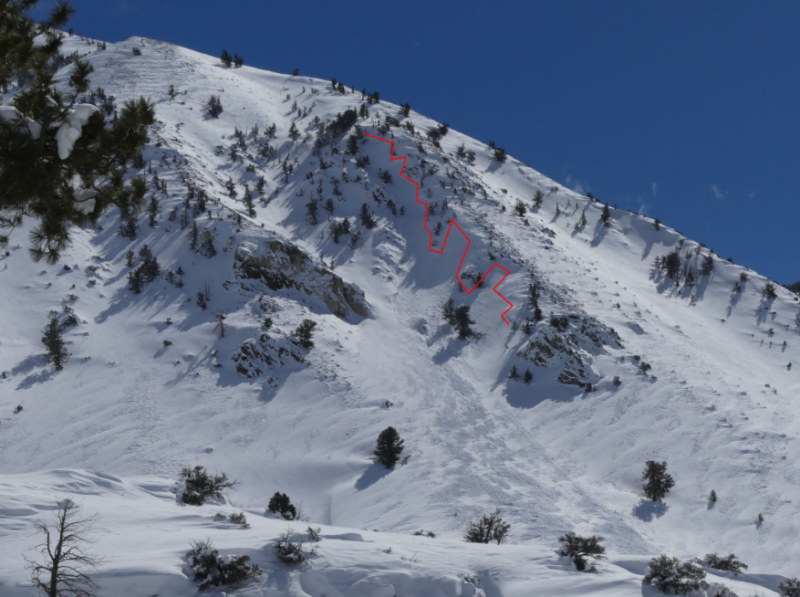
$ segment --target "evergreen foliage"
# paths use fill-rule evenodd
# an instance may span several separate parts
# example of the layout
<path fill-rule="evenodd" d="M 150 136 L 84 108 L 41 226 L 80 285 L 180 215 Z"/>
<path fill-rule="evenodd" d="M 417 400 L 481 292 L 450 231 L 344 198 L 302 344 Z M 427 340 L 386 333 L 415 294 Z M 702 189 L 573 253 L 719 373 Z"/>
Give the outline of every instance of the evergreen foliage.
<path fill-rule="evenodd" d="M 269 501 L 268 509 L 271 513 L 280 515 L 282 517 L 287 520 L 296 520 L 298 513 L 296 507 L 292 504 L 288 495 L 284 493 L 276 492 Z"/>
<path fill-rule="evenodd" d="M 70 244 L 69 225 L 82 226 L 95 222 L 112 205 L 129 209 L 142 206 L 146 189 L 144 181 L 137 177 L 124 181 L 125 169 L 141 151 L 148 139 L 146 129 L 155 122 L 154 106 L 150 101 L 140 98 L 126 102 L 115 119 L 108 124 L 102 111 L 91 105 L 78 103 L 78 98 L 90 90 L 91 63 L 82 59 L 74 59 L 67 85 L 59 89 L 54 78 L 59 62 L 63 35 L 58 30 L 66 25 L 75 11 L 65 2 L 57 2 L 43 22 L 36 24 L 29 12 L 39 3 L 35 0 L 3 2 L 0 9 L 0 90 L 6 91 L 15 83 L 23 88 L 13 96 L 13 106 L 4 106 L 4 116 L 0 121 L 0 189 L 14 189 L 13 193 L 0 193 L 0 230 L 18 228 L 26 215 L 39 222 L 30 235 L 30 255 L 36 261 L 44 259 L 51 264 L 56 263 L 64 249 Z M 80 136 L 70 145 L 64 132 L 80 130 Z M 7 234 L 0 234 L 0 247 L 10 242 Z"/>
<path fill-rule="evenodd" d="M 704 581 L 706 574 L 702 567 L 694 560 L 681 563 L 677 559 L 662 555 L 657 558 L 653 558 L 649 564 L 648 574 L 643 578 L 643 583 L 651 586 L 667 594 L 686 594 L 693 591 L 707 588 L 708 584 Z"/>
<path fill-rule="evenodd" d="M 734 577 L 743 574 L 743 570 L 747 570 L 748 566 L 739 560 L 737 558 L 735 554 L 730 554 L 726 557 L 719 557 L 716 553 L 712 553 L 706 555 L 703 561 L 704 565 L 710 568 L 731 572 Z"/>
<path fill-rule="evenodd" d="M 209 115 L 213 118 L 218 118 L 223 111 L 223 107 L 219 96 L 212 95 L 208 101 L 207 106 Z"/>
<path fill-rule="evenodd" d="M 578 571 L 594 573 L 598 571 L 594 565 L 587 569 L 587 563 L 586 558 L 591 557 L 597 559 L 604 559 L 605 549 L 601 544 L 603 537 L 599 536 L 582 537 L 578 536 L 571 532 L 558 538 L 561 545 L 560 556 L 570 557 L 575 565 Z"/>
<path fill-rule="evenodd" d="M 506 160 L 508 156 L 506 152 L 503 147 L 499 147 L 494 149 L 494 159 L 502 163 Z"/>
<path fill-rule="evenodd" d="M 443 318 L 445 322 L 452 326 L 456 326 L 456 322 L 454 302 L 450 297 L 443 307 Z"/>
<path fill-rule="evenodd" d="M 53 364 L 56 370 L 62 370 L 64 364 L 70 355 L 66 348 L 61 333 L 61 326 L 59 322 L 57 313 L 51 311 L 49 321 L 44 330 L 41 340 L 47 350 L 46 354 L 48 362 Z"/>
<path fill-rule="evenodd" d="M 762 290 L 762 296 L 767 300 L 777 299 L 777 295 L 775 285 L 771 282 L 767 282 L 764 286 Z"/>
<path fill-rule="evenodd" d="M 660 502 L 674 485 L 674 479 L 666 472 L 667 466 L 666 462 L 658 462 L 650 460 L 646 462 L 645 468 L 642 474 L 642 480 L 646 482 L 643 488 L 645 495 L 651 500 L 655 502 Z"/>
<path fill-rule="evenodd" d="M 800 579 L 795 577 L 782 581 L 779 585 L 778 589 L 781 597 L 800 597 Z"/>
<path fill-rule="evenodd" d="M 223 490 L 234 487 L 237 483 L 236 481 L 230 481 L 224 473 L 217 475 L 212 475 L 208 473 L 204 467 L 199 465 L 192 468 L 186 467 L 182 468 L 179 478 L 184 485 L 184 490 L 181 496 L 181 502 L 192 505 L 202 505 L 210 498 L 214 498 L 221 499 Z"/>
<path fill-rule="evenodd" d="M 369 209 L 367 203 L 364 203 L 361 208 L 360 217 L 362 225 L 368 229 L 373 229 L 376 225 L 376 219 L 373 213 Z"/>
<path fill-rule="evenodd" d="M 200 238 L 200 245 L 198 249 L 198 253 L 208 258 L 215 256 L 217 252 L 214 243 L 213 234 L 207 229 L 202 231 Z"/>
<path fill-rule="evenodd" d="M 455 322 L 454 326 L 458 333 L 458 338 L 461 340 L 466 340 L 474 335 L 474 331 L 469 327 L 476 322 L 470 318 L 470 307 L 467 305 L 461 305 L 455 311 Z"/>
<path fill-rule="evenodd" d="M 601 220 L 604 226 L 610 226 L 611 216 L 609 207 L 607 203 L 605 203 L 601 215 Z"/>
<path fill-rule="evenodd" d="M 376 443 L 376 447 L 373 453 L 376 462 L 381 464 L 387 468 L 391 468 L 398 462 L 400 455 L 404 449 L 404 442 L 400 437 L 395 428 L 390 426 L 385 429 L 380 433 Z"/>
<path fill-rule="evenodd" d="M 262 574 L 257 564 L 249 565 L 250 557 L 246 555 L 239 556 L 231 555 L 224 558 L 220 556 L 218 550 L 214 548 L 211 541 L 195 541 L 187 555 L 189 566 L 194 573 L 193 581 L 198 583 L 198 591 L 204 591 L 212 587 L 227 586 L 237 586 Z"/>
<path fill-rule="evenodd" d="M 294 342 L 305 349 L 310 349 L 314 347 L 313 336 L 313 331 L 317 324 L 313 320 L 305 319 L 301 323 L 291 334 L 294 338 Z"/>

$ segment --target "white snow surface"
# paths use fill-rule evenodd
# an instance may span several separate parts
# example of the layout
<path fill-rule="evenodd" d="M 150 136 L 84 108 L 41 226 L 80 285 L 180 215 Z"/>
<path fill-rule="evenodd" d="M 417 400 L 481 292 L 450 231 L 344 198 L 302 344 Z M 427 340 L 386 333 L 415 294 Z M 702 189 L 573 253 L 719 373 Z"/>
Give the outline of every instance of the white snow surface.
<path fill-rule="evenodd" d="M 503 274 L 493 271 L 484 287 L 467 296 L 453 279 L 467 241 L 453 233 L 442 256 L 431 252 L 412 184 L 400 178 L 400 161 L 389 162 L 389 144 L 367 139 L 358 150 L 371 160 L 362 170 L 345 151 L 347 138 L 314 156 L 314 116 L 325 122 L 362 103 L 360 92 L 339 94 L 328 81 L 243 68 L 227 69 L 212 57 L 154 40 L 133 38 L 101 51 L 74 36 L 64 49 L 86 54 L 96 68 L 91 81 L 121 102 L 143 94 L 156 102 L 157 120 L 145 156 L 169 190 L 158 194 L 160 217 L 154 228 L 142 214 L 134 241 L 117 236 L 119 213 L 111 210 L 97 228 L 73 229 L 73 243 L 56 267 L 29 259 L 25 229 L 14 232 L 9 256 L 0 255 L 0 430 L 0 595 L 30 595 L 23 557 L 35 542 L 31 522 L 50 515 L 55 501 L 70 496 L 98 515 L 95 550 L 106 557 L 99 574 L 108 595 L 194 595 L 184 556 L 192 540 L 211 537 L 221 553 L 249 554 L 266 572 L 260 580 L 227 595 L 387 596 L 657 595 L 640 584 L 648 559 L 663 553 L 685 558 L 733 552 L 751 567 L 745 577 L 708 576 L 742 595 L 775 595 L 780 578 L 800 575 L 800 405 L 800 332 L 797 297 L 779 286 L 774 301 L 761 298 L 766 277 L 715 255 L 714 272 L 688 287 L 654 275 L 652 261 L 681 245 L 698 264 L 710 250 L 647 217 L 612 208 L 612 226 L 600 223 L 601 207 L 511 157 L 499 164 L 487 146 L 451 129 L 437 150 L 424 135 L 439 123 L 382 100 L 360 124 L 365 132 L 395 140 L 395 155 L 409 156 L 405 173 L 418 182 L 427 170 L 419 199 L 438 205 L 427 226 L 455 218 L 471 240 L 464 270 L 485 272 L 494 261 L 512 271 L 498 290 L 515 305 L 502 322 L 505 304 L 491 289 Z M 273 240 L 296 245 L 314 261 L 364 291 L 370 314 L 335 316 L 312 285 L 272 290 L 260 280 L 236 278 L 234 251 L 239 246 L 264 248 Z M 286 492 L 323 531 L 318 555 L 293 569 L 276 562 L 269 544 L 288 524 L 262 514 L 274 491 Z M 175 501 L 175 480 L 180 467 L 199 464 L 239 480 L 224 506 L 189 507 Z M 197 226 L 214 234 L 218 254 L 209 259 L 190 251 L 187 231 L 179 228 L 186 188 L 182 178 L 207 191 L 213 219 L 200 213 Z M 580 574 L 557 551 L 559 534 L 602 534 L 610 556 L 597 575 Z M 160 277 L 135 296 L 127 288 L 126 252 L 147 244 L 165 271 L 184 268 L 182 289 Z M 64 333 L 72 356 L 59 373 L 44 361 L 41 335 L 48 311 L 72 308 L 79 323 Z M 257 345 L 266 315 L 274 320 L 265 351 L 293 348 L 304 362 L 287 357 L 249 378 L 237 372 L 233 358 L 244 344 Z M 549 314 L 572 315 L 573 355 L 557 354 L 542 367 L 522 357 L 532 341 L 554 333 Z M 469 521 L 498 507 L 512 527 L 506 544 L 467 545 L 462 538 Z M 662 507 L 643 500 L 640 476 L 646 460 L 665 460 L 676 483 Z M 315 197 L 334 199 L 334 218 L 348 217 L 361 236 L 353 250 L 344 236 L 336 245 L 322 205 L 315 226 L 306 218 L 306 202 Z M 370 461 L 376 437 L 389 424 L 404 438 L 408 461 L 389 471 Z M 477 337 L 462 343 L 442 320 L 440 307 L 450 298 L 471 306 Z M 558 374 L 576 353 L 596 391 L 558 383 Z M 545 319 L 524 333 L 529 283 L 539 283 Z M 317 321 L 313 350 L 303 351 L 289 342 L 291 332 L 305 317 Z M 267 206 L 256 193 L 256 217 L 247 216 L 242 200 L 245 181 L 253 190 L 258 176 L 265 175 Z M 277 125 L 276 158 L 266 162 L 256 152 L 268 125 Z M 246 530 L 213 521 L 214 513 L 243 510 L 252 526 Z M 247 133 L 247 149 L 234 165 L 228 156 L 235 126 Z M 376 115 L 412 121 L 416 134 L 400 126 L 378 133 Z M 220 95 L 224 110 L 217 120 L 205 114 L 209 95 Z M 379 223 L 368 231 L 356 219 L 366 202 Z M 512 364 L 535 375 L 532 384 L 507 379 Z M 208 310 L 200 310 L 194 298 L 207 282 L 212 290 Z M 215 311 L 226 313 L 226 337 L 215 331 Z M 460 144 L 477 154 L 473 164 L 455 154 Z M 537 189 L 546 195 L 541 210 L 531 208 Z M 224 183 L 232 177 L 239 197 L 228 197 Z M 748 276 L 741 293 L 730 291 L 743 272 Z M 513 212 L 518 198 L 529 208 L 523 218 Z M 293 122 L 303 135 L 295 143 L 287 135 Z M 436 532 L 437 538 L 410 536 L 418 529 Z M 295 166 L 288 179 L 280 166 L 287 159 Z M 378 170 L 389 170 L 393 182 L 382 183 Z M 588 225 L 574 230 L 584 207 Z M 636 366 L 642 360 L 653 367 L 646 376 Z M 393 216 L 387 198 L 406 214 Z M 596 328 L 602 344 L 585 339 Z M 303 118 L 290 105 L 312 110 Z M 712 488 L 720 500 L 708 505 Z M 169 84 L 180 92 L 169 100 Z M 178 221 L 166 217 L 177 206 Z"/>

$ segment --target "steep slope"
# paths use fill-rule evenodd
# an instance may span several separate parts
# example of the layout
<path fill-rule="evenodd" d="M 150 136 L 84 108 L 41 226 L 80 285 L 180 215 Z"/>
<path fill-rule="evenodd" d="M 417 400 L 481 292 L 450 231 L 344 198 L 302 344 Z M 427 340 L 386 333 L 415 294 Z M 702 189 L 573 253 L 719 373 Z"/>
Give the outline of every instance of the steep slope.
<path fill-rule="evenodd" d="M 161 42 L 134 38 L 102 51 L 73 37 L 66 49 L 91 54 L 94 83 L 119 102 L 142 93 L 158 103 L 145 172 L 159 202 L 156 227 L 141 214 L 133 241 L 118 235 L 119 213 L 108 213 L 97 230 L 75 230 L 75 243 L 57 268 L 31 263 L 25 251 L 25 230 L 15 232 L 17 245 L 0 263 L 0 283 L 7 307 L 0 319 L 0 472 L 13 475 L 51 468 L 88 469 L 116 475 L 174 476 L 182 465 L 201 464 L 242 481 L 230 498 L 243 508 L 261 508 L 276 489 L 288 493 L 319 524 L 408 533 L 422 527 L 455 541 L 471 518 L 499 506 L 512 524 L 512 543 L 552 548 L 563 531 L 603 534 L 614 554 L 735 552 L 757 571 L 796 575 L 800 507 L 796 497 L 800 425 L 797 406 L 798 320 L 797 297 L 779 287 L 776 299 L 763 299 L 764 277 L 714 256 L 712 274 L 679 284 L 653 268 L 653 260 L 677 249 L 694 272 L 710 251 L 647 218 L 612 208 L 610 227 L 601 222 L 602 205 L 562 187 L 514 158 L 499 162 L 487 146 L 451 130 L 435 141 L 426 133 L 440 125 L 412 111 L 404 118 L 393 103 L 365 103 L 361 93 L 335 91 L 328 81 L 223 66 L 210 57 Z M 431 252 L 414 184 L 403 179 L 386 143 L 358 134 L 356 155 L 347 154 L 348 137 L 363 132 L 394 141 L 396 156 L 408 156 L 404 173 L 420 184 L 420 198 L 434 207 L 427 221 L 437 249 L 452 218 L 471 240 L 462 271 L 469 288 L 495 263 L 511 272 L 498 289 L 514 306 L 502 321 L 507 306 L 491 289 L 505 274 L 494 268 L 483 287 L 467 295 L 454 278 L 467 241 L 452 234 L 441 256 Z M 79 323 L 66 332 L 72 360 L 57 374 L 41 358 L 40 334 L 50 309 L 72 308 Z M 642 500 L 640 475 L 646 460 L 666 460 L 677 483 L 661 509 Z M 410 460 L 390 472 L 369 462 L 376 436 L 389 424 L 401 431 Z M 136 296 L 127 287 L 126 254 L 148 244 L 164 273 Z M 442 307 L 448 298 L 470 306 L 478 336 L 464 343 L 442 319 Z M 212 234 L 218 254 L 208 259 L 189 247 L 192 223 Z M 308 352 L 293 343 L 291 333 L 306 317 L 316 321 L 315 347 Z M 529 284 L 538 284 L 544 320 L 530 323 Z M 260 175 L 266 180 L 250 217 L 243 202 L 245 182 L 254 192 Z M 355 125 L 336 116 L 364 105 L 370 112 Z M 217 94 L 225 110 L 217 119 L 207 115 L 206 101 Z M 531 384 L 507 379 L 511 367 L 534 374 Z M 364 204 L 377 220 L 373 229 L 363 226 L 359 215 Z M 353 230 L 335 241 L 333 227 L 345 218 Z M 205 311 L 194 300 L 208 286 L 211 298 Z M 215 327 L 214 311 L 226 315 L 224 338 Z M 208 196 L 206 212 L 196 207 L 200 189 Z M 181 266 L 180 286 L 165 279 Z M 705 499 L 712 488 L 720 498 L 712 508 Z M 540 209 L 532 206 L 536 190 L 544 194 Z M 748 276 L 738 292 L 731 291 L 743 272 Z M 225 188 L 229 177 L 235 184 L 236 198 Z M 168 191 L 156 190 L 154 172 Z"/>

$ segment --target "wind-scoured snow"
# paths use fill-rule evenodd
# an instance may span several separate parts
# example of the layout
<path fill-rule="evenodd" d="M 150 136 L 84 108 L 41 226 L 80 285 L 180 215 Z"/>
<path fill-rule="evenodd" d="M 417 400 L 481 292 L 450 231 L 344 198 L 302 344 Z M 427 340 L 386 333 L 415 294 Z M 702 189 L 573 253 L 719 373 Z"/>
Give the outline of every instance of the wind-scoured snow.
<path fill-rule="evenodd" d="M 358 148 L 371 162 L 362 169 L 345 153 L 347 137 L 314 156 L 315 116 L 323 123 L 361 104 L 361 93 L 336 93 L 328 80 L 225 67 L 216 59 L 166 43 L 136 38 L 100 49 L 69 37 L 64 52 L 86 53 L 94 66 L 92 84 L 121 101 L 143 94 L 156 102 L 157 121 L 144 157 L 169 189 L 158 193 L 160 217 L 155 229 L 140 215 L 136 240 L 119 237 L 119 212 L 111 211 L 96 229 L 73 230 L 73 244 L 56 267 L 30 261 L 25 228 L 14 232 L 8 257 L 0 254 L 0 373 L 0 569 L 0 594 L 28 595 L 22 552 L 36 542 L 31 525 L 60 498 L 80 496 L 87 514 L 99 513 L 98 548 L 106 558 L 100 575 L 110 594 L 193 595 L 183 557 L 192 540 L 211 537 L 222 553 L 248 553 L 269 574 L 240 594 L 378 597 L 406 596 L 655 595 L 640 585 L 648 560 L 662 553 L 683 558 L 733 552 L 751 567 L 739 581 L 709 577 L 742 595 L 773 595 L 781 576 L 800 575 L 800 447 L 800 331 L 798 297 L 779 286 L 774 301 L 761 297 L 767 278 L 715 255 L 713 272 L 689 288 L 653 271 L 653 260 L 679 247 L 699 265 L 710 250 L 645 216 L 614 209 L 610 228 L 599 221 L 603 205 L 573 192 L 511 157 L 498 163 L 489 147 L 451 129 L 435 148 L 424 134 L 438 123 L 383 100 L 358 122 L 365 132 L 393 140 L 425 202 L 438 205 L 427 227 L 455 219 L 471 241 L 463 270 L 476 276 L 496 263 L 511 271 L 499 289 L 515 307 L 501 320 L 506 305 L 491 289 L 503 275 L 493 270 L 484 288 L 467 295 L 453 278 L 467 240 L 451 237 L 442 256 L 431 253 L 413 183 L 402 179 L 386 143 L 366 139 Z M 328 536 L 358 533 L 363 541 L 322 540 L 319 554 L 294 570 L 278 564 L 268 546 L 287 524 L 261 514 L 274 491 L 286 492 Z M 240 481 L 225 506 L 184 507 L 171 492 L 179 469 L 200 464 Z M 604 535 L 610 558 L 596 575 L 580 574 L 556 554 L 559 535 L 569 532 Z M 213 233 L 218 254 L 209 259 L 189 250 L 189 229 L 179 230 L 186 189 L 183 180 L 207 191 L 212 218 L 198 214 L 198 228 Z M 291 287 L 243 276 L 236 254 L 269 255 L 290 245 L 300 283 Z M 136 296 L 127 289 L 126 252 L 148 244 L 165 272 L 183 267 L 182 288 L 158 277 Z M 78 322 L 64 334 L 71 357 L 61 372 L 46 364 L 40 339 L 49 311 L 71 307 Z M 469 521 L 498 507 L 512 528 L 506 545 L 467 545 L 462 539 Z M 640 476 L 646 460 L 666 461 L 676 484 L 660 507 L 643 499 Z M 405 441 L 407 461 L 388 471 L 370 460 L 376 437 L 391 424 Z M 360 238 L 351 249 L 348 235 L 333 243 L 327 211 L 320 206 L 317 225 L 309 223 L 305 205 L 313 198 L 334 199 L 333 219 L 349 217 Z M 448 298 L 470 306 L 477 336 L 464 343 L 442 319 L 441 308 Z M 544 320 L 525 331 L 530 283 L 539 283 Z M 292 344 L 291 332 L 307 317 L 317 322 L 312 351 Z M 245 181 L 253 190 L 260 174 L 268 181 L 252 219 L 241 202 Z M 252 528 L 244 530 L 212 522 L 216 511 L 246 511 Z M 359 315 L 333 292 L 344 287 L 363 293 L 366 309 Z M 234 127 L 246 132 L 248 157 L 231 164 Z M 215 120 L 204 108 L 210 95 L 219 95 L 225 111 Z M 415 134 L 401 126 L 378 132 L 388 115 L 414 124 Z M 356 218 L 366 202 L 378 221 L 368 230 Z M 507 379 L 512 366 L 533 372 L 532 384 Z M 207 284 L 212 292 L 207 311 L 199 309 L 194 298 Z M 558 331 L 549 324 L 550 313 L 567 316 L 567 330 Z M 248 352 L 250 378 L 235 367 L 245 345 Z M 270 143 L 277 155 L 269 160 L 256 155 L 260 143 Z M 461 144 L 477 155 L 473 164 L 455 154 Z M 224 339 L 215 328 L 216 311 L 226 314 Z M 295 143 L 286 136 L 293 121 L 302 135 Z M 420 528 L 437 533 L 437 539 L 410 536 Z M 231 176 L 239 195 L 231 199 L 224 186 Z M 478 574 L 482 594 L 462 578 Z M 532 208 L 536 190 L 545 193 L 541 210 Z M 265 141 L 262 133 L 275 123 L 277 139 Z M 253 348 L 271 356 L 271 365 L 252 355 Z M 524 217 L 513 212 L 518 199 L 528 207 Z M 565 372 L 594 390 L 567 383 Z M 587 226 L 574 228 L 585 208 Z M 731 290 L 745 272 L 741 293 Z"/>

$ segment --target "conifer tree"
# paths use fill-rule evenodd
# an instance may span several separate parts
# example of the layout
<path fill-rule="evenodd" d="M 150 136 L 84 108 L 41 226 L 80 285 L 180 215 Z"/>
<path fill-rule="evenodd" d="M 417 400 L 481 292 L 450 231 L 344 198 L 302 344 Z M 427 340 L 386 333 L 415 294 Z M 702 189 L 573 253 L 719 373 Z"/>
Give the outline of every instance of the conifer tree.
<path fill-rule="evenodd" d="M 138 267 L 132 271 L 128 275 L 128 286 L 131 291 L 135 294 L 141 294 L 143 285 L 142 272 Z"/>
<path fill-rule="evenodd" d="M 543 202 L 544 196 L 543 192 L 541 190 L 537 190 L 534 196 L 533 200 L 534 206 L 538 209 L 542 208 L 541 207 Z"/>
<path fill-rule="evenodd" d="M 710 275 L 714 269 L 714 260 L 712 255 L 708 253 L 704 258 L 703 262 L 701 266 L 701 275 L 706 276 Z"/>
<path fill-rule="evenodd" d="M 115 120 L 106 124 L 104 113 L 91 104 L 80 104 L 79 99 L 90 90 L 91 63 L 82 59 L 75 60 L 66 84 L 58 88 L 55 79 L 64 35 L 57 30 L 64 28 L 74 12 L 67 2 L 58 2 L 40 24 L 34 21 L 31 12 L 38 4 L 38 0 L 20 0 L 0 4 L 0 90 L 3 94 L 15 83 L 22 88 L 13 96 L 13 106 L 3 106 L 3 116 L 0 120 L 0 189 L 14 192 L 0 192 L 0 230 L 19 228 L 26 216 L 36 220 L 37 225 L 30 234 L 30 256 L 36 261 L 43 259 L 54 265 L 70 242 L 69 225 L 82 226 L 96 221 L 112 204 L 122 208 L 142 207 L 146 187 L 140 177 L 124 180 L 125 169 L 148 141 L 146 130 L 155 120 L 153 103 L 143 98 L 126 101 Z M 10 242 L 7 234 L 0 234 L 0 247 Z"/>
<path fill-rule="evenodd" d="M 158 213 L 158 208 L 159 206 L 158 201 L 155 195 L 153 195 L 148 205 L 149 221 L 149 227 L 155 227 L 156 225 Z"/>
<path fill-rule="evenodd" d="M 525 374 L 524 372 L 523 380 L 525 384 L 529 384 L 531 383 L 533 379 L 533 375 L 529 369 L 526 369 Z"/>
<path fill-rule="evenodd" d="M 376 224 L 376 220 L 373 213 L 369 209 L 367 202 L 362 205 L 360 217 L 362 225 L 368 229 L 374 228 Z"/>
<path fill-rule="evenodd" d="M 301 323 L 291 334 L 294 338 L 295 343 L 305 349 L 310 349 L 314 347 L 313 336 L 313 331 L 317 324 L 313 320 L 305 319 Z"/>
<path fill-rule="evenodd" d="M 527 210 L 524 203 L 520 200 L 518 199 L 517 201 L 514 209 L 518 216 L 523 217 L 525 214 Z"/>
<path fill-rule="evenodd" d="M 451 297 L 445 304 L 443 308 L 443 318 L 449 325 L 454 326 L 456 325 L 455 311 L 454 302 Z"/>
<path fill-rule="evenodd" d="M 205 257 L 210 258 L 216 255 L 216 250 L 213 239 L 213 234 L 208 230 L 203 230 L 201 237 L 201 241 L 200 246 L 198 252 Z"/>
<path fill-rule="evenodd" d="M 351 135 L 348 137 L 347 148 L 347 153 L 351 155 L 356 155 L 359 150 L 358 139 L 358 135 Z"/>
<path fill-rule="evenodd" d="M 250 217 L 256 217 L 256 212 L 252 192 L 247 184 L 245 184 L 244 202 L 246 207 L 247 213 Z"/>
<path fill-rule="evenodd" d="M 520 377 L 516 365 L 513 365 L 509 373 L 508 377 L 513 380 L 515 381 L 519 379 Z"/>
<path fill-rule="evenodd" d="M 501 147 L 499 147 L 494 150 L 494 159 L 502 163 L 508 158 L 506 151 Z"/>
<path fill-rule="evenodd" d="M 376 443 L 376 447 L 373 453 L 376 462 L 380 463 L 387 468 L 391 468 L 398 462 L 400 455 L 404 449 L 404 442 L 394 428 L 390 426 L 380 433 Z"/>
<path fill-rule="evenodd" d="M 177 95 L 177 92 L 174 86 L 175 85 L 170 85 L 168 89 L 168 95 L 171 100 L 174 100 Z"/>
<path fill-rule="evenodd" d="M 457 308 L 455 312 L 455 326 L 457 330 L 459 340 L 465 340 L 473 336 L 475 332 L 469 327 L 476 322 L 470 318 L 470 307 L 467 305 L 462 305 Z"/>
<path fill-rule="evenodd" d="M 54 364 L 56 370 L 63 370 L 63 365 L 71 354 L 66 349 L 65 344 L 61 335 L 61 328 L 58 319 L 57 313 L 51 311 L 49 321 L 43 332 L 42 341 L 47 350 L 47 361 Z"/>
<path fill-rule="evenodd" d="M 289 138 L 293 141 L 297 141 L 300 137 L 300 133 L 295 123 L 293 122 L 292 121 L 288 134 Z"/>
<path fill-rule="evenodd" d="M 667 466 L 666 462 L 658 462 L 650 460 L 646 462 L 646 466 L 642 474 L 642 480 L 647 482 L 643 487 L 645 495 L 651 500 L 655 502 L 660 502 L 674 485 L 674 479 L 666 472 Z"/>
<path fill-rule="evenodd" d="M 610 210 L 608 204 L 606 203 L 603 208 L 601 215 L 601 220 L 604 226 L 609 226 L 611 218 Z"/>
<path fill-rule="evenodd" d="M 231 66 L 233 62 L 233 59 L 226 49 L 223 49 L 221 55 L 220 59 L 223 64 L 227 67 Z"/>
<path fill-rule="evenodd" d="M 659 219 L 657 218 L 655 218 L 653 226 L 655 231 L 659 231 L 660 230 L 660 226 L 661 224 Z"/>

